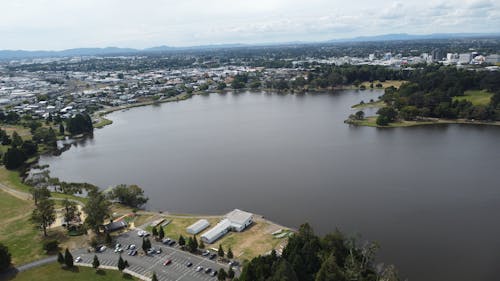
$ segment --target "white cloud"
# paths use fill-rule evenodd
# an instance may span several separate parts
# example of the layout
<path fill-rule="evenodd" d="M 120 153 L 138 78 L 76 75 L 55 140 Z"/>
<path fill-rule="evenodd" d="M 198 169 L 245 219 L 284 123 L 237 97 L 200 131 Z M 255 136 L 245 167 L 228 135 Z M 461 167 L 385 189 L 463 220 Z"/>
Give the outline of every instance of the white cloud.
<path fill-rule="evenodd" d="M 147 47 L 157 45 L 189 45 L 223 43 L 244 43 L 321 40 L 398 32 L 415 33 L 460 32 L 498 32 L 500 3 L 486 0 L 460 0 L 423 2 L 414 0 L 387 2 L 380 0 L 343 1 L 335 0 L 209 0 L 188 0 L 180 1 L 158 0 L 70 0 L 0 0 L 0 49 L 56 49 L 97 46 Z"/>

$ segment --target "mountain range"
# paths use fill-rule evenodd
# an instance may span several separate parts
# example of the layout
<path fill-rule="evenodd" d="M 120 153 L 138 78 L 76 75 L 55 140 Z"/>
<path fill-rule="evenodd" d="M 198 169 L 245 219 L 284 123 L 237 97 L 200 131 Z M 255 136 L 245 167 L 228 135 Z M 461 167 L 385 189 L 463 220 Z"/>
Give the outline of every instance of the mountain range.
<path fill-rule="evenodd" d="M 397 34 L 388 34 L 373 36 L 364 36 L 352 38 L 336 39 L 319 42 L 293 42 L 250 44 L 222 44 L 182 47 L 160 46 L 143 49 L 123 48 L 116 47 L 96 48 L 79 48 L 56 51 L 48 51 L 44 50 L 36 51 L 14 50 L 0 50 L 0 60 L 12 59 L 35 58 L 60 57 L 87 56 L 125 55 L 154 53 L 184 50 L 233 48 L 258 46 L 302 44 L 335 43 L 354 42 L 369 42 L 392 41 L 424 40 L 441 39 L 452 39 L 482 37 L 500 37 L 500 33 L 439 33 L 423 35 L 415 35 L 403 33 Z"/>

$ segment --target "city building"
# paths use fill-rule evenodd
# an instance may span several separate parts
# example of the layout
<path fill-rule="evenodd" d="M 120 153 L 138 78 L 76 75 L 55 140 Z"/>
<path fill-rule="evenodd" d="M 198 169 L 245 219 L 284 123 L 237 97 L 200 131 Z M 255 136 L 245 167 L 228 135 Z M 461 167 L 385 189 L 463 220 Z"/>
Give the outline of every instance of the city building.
<path fill-rule="evenodd" d="M 201 235 L 201 239 L 206 243 L 210 244 L 222 237 L 227 233 L 231 231 L 241 232 L 253 223 L 253 214 L 237 209 L 235 209 L 224 216 L 224 219 L 222 220 L 215 226 L 203 234 Z"/>

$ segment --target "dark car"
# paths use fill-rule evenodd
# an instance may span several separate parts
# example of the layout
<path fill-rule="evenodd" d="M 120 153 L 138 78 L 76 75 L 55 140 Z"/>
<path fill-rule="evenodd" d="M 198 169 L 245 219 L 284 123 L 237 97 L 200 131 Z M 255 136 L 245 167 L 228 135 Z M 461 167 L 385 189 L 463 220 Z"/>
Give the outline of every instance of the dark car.
<path fill-rule="evenodd" d="M 194 264 L 191 262 L 187 262 L 186 265 L 186 267 L 190 267 Z"/>
<path fill-rule="evenodd" d="M 210 275 L 210 276 L 215 277 L 216 276 L 218 272 L 215 270 L 211 272 Z"/>
<path fill-rule="evenodd" d="M 206 268 L 205 271 L 206 274 L 208 274 L 213 271 L 212 270 L 211 268 Z"/>
<path fill-rule="evenodd" d="M 170 240 L 168 243 L 169 246 L 174 246 L 176 243 L 176 241 L 174 240 Z"/>
<path fill-rule="evenodd" d="M 213 260 L 214 259 L 216 258 L 214 257 L 218 256 L 214 253 L 212 253 L 211 255 L 210 253 L 209 259 Z"/>
<path fill-rule="evenodd" d="M 210 255 L 210 252 L 207 250 L 203 252 L 202 255 L 202 256 L 206 256 Z"/>

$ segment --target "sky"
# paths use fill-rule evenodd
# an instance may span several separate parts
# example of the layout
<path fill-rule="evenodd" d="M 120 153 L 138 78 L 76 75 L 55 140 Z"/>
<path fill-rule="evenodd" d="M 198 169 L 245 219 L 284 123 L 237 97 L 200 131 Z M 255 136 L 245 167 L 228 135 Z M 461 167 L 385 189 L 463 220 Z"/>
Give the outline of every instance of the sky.
<path fill-rule="evenodd" d="M 0 0 L 0 49 L 51 50 L 86 47 L 106 47 L 111 46 L 137 48 L 144 48 L 163 45 L 174 46 L 188 46 L 236 43 L 270 43 L 302 41 L 319 41 L 394 33 L 420 34 L 478 32 L 483 33 L 500 32 L 500 0 L 417 0 L 395 1 L 371 0 L 199 0 Z"/>

